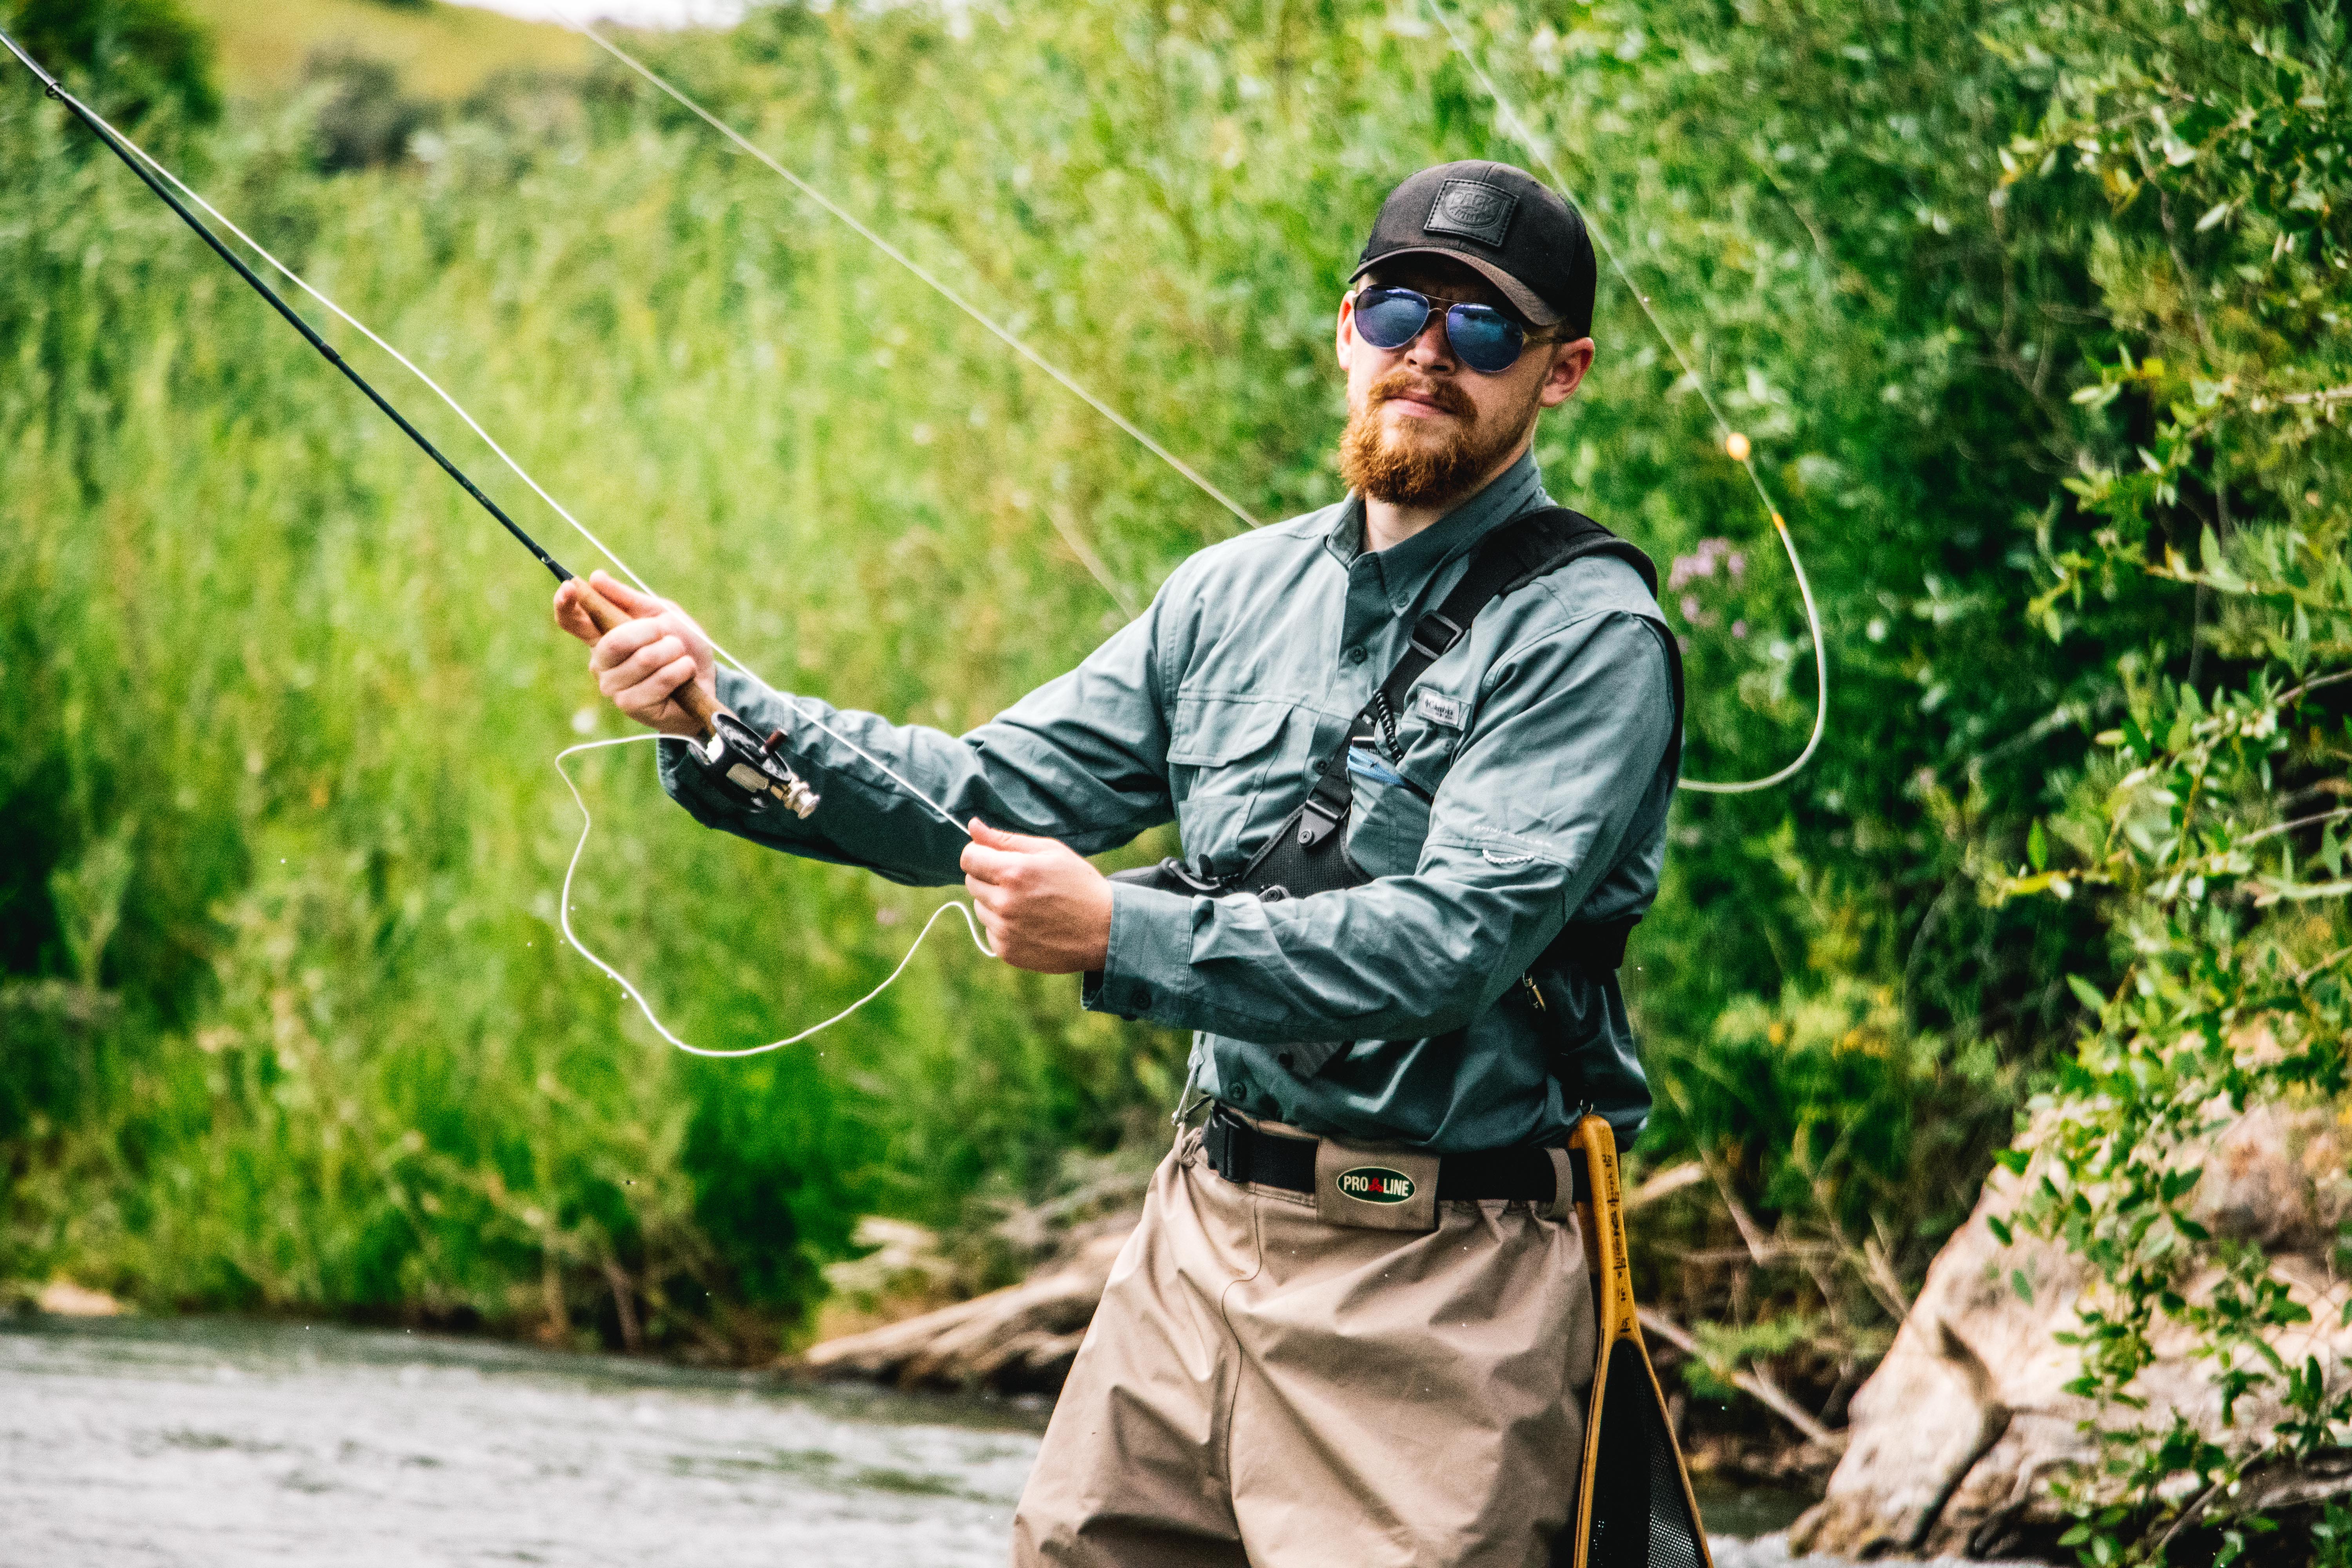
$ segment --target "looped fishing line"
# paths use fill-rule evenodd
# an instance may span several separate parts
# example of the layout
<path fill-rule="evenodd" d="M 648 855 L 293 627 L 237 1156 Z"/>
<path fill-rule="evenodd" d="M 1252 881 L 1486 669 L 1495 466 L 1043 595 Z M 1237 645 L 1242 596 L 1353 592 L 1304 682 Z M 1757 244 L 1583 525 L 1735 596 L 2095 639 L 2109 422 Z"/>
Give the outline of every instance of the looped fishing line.
<path fill-rule="evenodd" d="M 374 331 L 278 258 L 146 150 L 78 100 L 76 103 L 141 161 L 295 287 L 387 354 L 444 402 L 519 479 L 583 539 L 643 592 L 658 599 L 659 594 L 600 538 L 551 495 L 481 425 L 450 392 Z M 667 1027 L 640 991 L 577 937 L 570 920 L 571 889 L 594 825 L 564 763 L 578 752 L 661 738 L 649 734 L 585 743 L 562 751 L 554 763 L 583 814 L 583 829 L 566 872 L 559 923 L 565 940 L 590 963 L 618 984 L 661 1037 L 676 1048 L 698 1056 L 721 1058 L 758 1055 L 802 1041 L 856 1013 L 898 980 L 941 916 L 952 909 L 961 914 L 982 952 L 996 956 L 979 929 L 972 910 L 960 900 L 936 908 L 890 975 L 851 1006 L 799 1034 L 760 1047 L 730 1051 L 691 1046 Z M 969 837 L 969 829 L 951 812 L 892 768 L 793 699 L 786 699 L 799 719 L 834 739 Z M 755 680 L 760 679 L 748 666 L 713 641 L 714 653 L 734 669 Z"/>
<path fill-rule="evenodd" d="M 1668 350 L 1719 428 L 1726 454 L 1741 466 L 1786 553 L 1801 594 L 1814 651 L 1817 684 L 1816 715 L 1809 739 L 1798 757 L 1779 770 L 1758 779 L 1727 784 L 1680 778 L 1677 787 L 1704 794 L 1745 794 L 1767 789 L 1784 782 L 1806 767 L 1824 738 L 1827 716 L 1825 643 L 1820 615 L 1793 538 L 1754 465 L 1751 444 L 1728 422 L 1706 380 L 1697 372 L 1640 288 L 1635 284 L 1587 205 L 1578 197 L 1511 100 L 1503 93 L 1450 15 L 1434 0 L 1423 1 L 1495 105 L 1507 127 L 1531 153 L 1554 186 L 1576 206 L 1597 247 Z"/>
<path fill-rule="evenodd" d="M 1016 334 L 983 313 L 920 265 L 626 53 L 568 16 L 564 20 L 730 139 L 1094 409 L 1249 527 L 1261 526 L 1247 510 Z M 554 496 L 440 383 L 389 342 L 271 252 L 142 147 L 91 110 L 91 116 L 142 162 L 296 288 L 393 359 L 446 405 L 530 490 L 642 593 L 661 598 L 652 584 Z M 879 985 L 837 1015 L 791 1037 L 756 1047 L 730 1051 L 691 1046 L 669 1030 L 640 991 L 579 939 L 571 923 L 571 889 L 594 824 L 564 762 L 580 752 L 658 737 L 633 736 L 567 748 L 554 763 L 583 814 L 583 827 L 565 875 L 559 922 L 567 942 L 621 987 L 663 1039 L 682 1052 L 713 1058 L 751 1056 L 798 1043 L 856 1013 L 896 983 L 944 913 L 957 910 L 980 951 L 994 958 L 969 905 L 954 900 L 933 910 L 898 964 Z M 789 694 L 779 692 L 798 719 L 835 741 L 969 839 L 969 828 L 935 798 Z M 1127 596 L 1056 516 L 1051 520 L 1087 568 L 1124 607 Z M 713 654 L 730 668 L 775 689 L 714 637 Z"/>
<path fill-rule="evenodd" d="M 1009 329 L 990 317 L 915 260 L 649 68 L 584 24 L 559 11 L 563 22 L 702 120 L 1069 391 L 1253 530 L 1258 519 Z M 250 236 L 142 147 L 76 100 L 107 132 L 288 281 L 396 362 L 449 408 L 530 490 L 642 593 L 660 597 L 649 582 L 557 500 L 434 377 Z M 554 764 L 583 815 L 583 828 L 566 869 L 559 911 L 562 932 L 572 946 L 622 988 L 666 1043 L 690 1055 L 723 1058 L 756 1055 L 798 1043 L 856 1013 L 897 982 L 942 914 L 958 911 L 981 952 L 995 957 L 968 906 L 957 900 L 936 908 L 898 964 L 882 983 L 849 1007 L 798 1034 L 759 1047 L 730 1051 L 694 1047 L 667 1029 L 637 987 L 580 941 L 571 923 L 571 892 L 594 823 L 565 763 L 579 752 L 661 738 L 645 735 L 586 742 L 560 752 Z M 1739 793 L 1770 787 L 1802 769 L 1822 740 L 1826 719 L 1826 661 L 1818 612 L 1792 539 L 1747 454 L 1732 447 L 1733 432 L 1711 394 L 1587 214 L 1588 228 L 1706 405 L 1752 483 L 1785 548 L 1808 614 L 1816 658 L 1818 706 L 1813 733 L 1794 763 L 1766 778 L 1734 784 L 1683 780 L 1680 787 L 1716 793 Z M 1448 15 L 1424 0 L 1508 123 L 1535 155 L 1558 188 L 1576 199 L 1542 147 L 1484 68 Z M 786 701 L 799 719 L 835 741 L 969 838 L 969 828 L 927 793 L 787 694 Z M 760 679 L 749 666 L 714 640 L 715 657 L 749 679 Z M 1082 550 L 1082 563 L 1118 597 L 1122 596 Z"/>
<path fill-rule="evenodd" d="M 1743 468 L 1787 555 L 1805 609 L 1815 658 L 1817 697 L 1815 720 L 1806 745 L 1793 761 L 1764 777 L 1733 784 L 1680 778 L 1678 787 L 1699 793 L 1740 794 L 1766 790 L 1792 777 L 1808 764 L 1824 738 L 1827 715 L 1825 641 L 1817 605 L 1792 537 L 1755 467 L 1745 437 L 1734 430 L 1709 388 L 1619 259 L 1615 250 L 1509 100 L 1505 97 L 1453 20 L 1433 0 L 1423 0 L 1513 132 L 1528 147 L 1554 184 L 1583 214 L 1589 233 L 1703 401 L 1723 437 L 1726 453 Z M 559 5 L 552 9 L 559 19 L 728 139 L 994 335 L 1008 343 L 1253 529 L 1261 526 L 1254 517 L 1210 482 L 801 175 L 796 174 L 673 83 Z M 1056 517 L 1054 522 L 1093 574 L 1124 604 L 1124 598 Z"/>
<path fill-rule="evenodd" d="M 590 840 L 594 821 L 579 786 L 565 763 L 583 752 L 662 740 L 664 736 L 650 733 L 588 742 L 563 749 L 553 761 L 582 815 L 583 825 L 562 881 L 559 909 L 561 931 L 568 942 L 600 971 L 616 983 L 666 1041 L 682 1052 L 700 1058 L 726 1059 L 753 1057 L 798 1044 L 854 1015 L 896 984 L 940 918 L 952 911 L 961 916 L 976 947 L 988 958 L 999 956 L 981 930 L 970 907 L 961 900 L 951 900 L 935 908 L 896 967 L 880 984 L 842 1011 L 793 1035 L 755 1047 L 732 1049 L 717 1049 L 694 1046 L 673 1034 L 661 1021 L 635 984 L 580 942 L 572 926 L 572 894 L 577 869 Z"/>

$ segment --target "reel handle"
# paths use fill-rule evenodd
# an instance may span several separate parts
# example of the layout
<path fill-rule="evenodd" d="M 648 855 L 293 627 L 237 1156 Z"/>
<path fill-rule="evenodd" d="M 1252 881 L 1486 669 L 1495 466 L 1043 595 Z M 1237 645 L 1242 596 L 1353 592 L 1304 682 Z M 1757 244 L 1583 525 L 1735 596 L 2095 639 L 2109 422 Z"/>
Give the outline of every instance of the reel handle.
<path fill-rule="evenodd" d="M 690 681 L 672 697 L 699 722 L 699 736 L 707 738 L 715 731 L 719 716 L 727 711 L 712 692 L 698 681 Z M 585 612 L 601 635 L 611 632 L 631 618 L 596 591 L 586 577 L 572 576 L 579 605 Z"/>

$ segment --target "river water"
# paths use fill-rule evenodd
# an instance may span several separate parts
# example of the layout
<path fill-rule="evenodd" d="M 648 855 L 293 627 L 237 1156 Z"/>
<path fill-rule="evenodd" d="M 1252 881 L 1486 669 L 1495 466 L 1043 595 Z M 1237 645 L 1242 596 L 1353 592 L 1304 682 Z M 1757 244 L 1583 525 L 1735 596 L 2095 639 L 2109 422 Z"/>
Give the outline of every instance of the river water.
<path fill-rule="evenodd" d="M 857 1388 L 803 1389 L 761 1374 L 698 1371 L 614 1358 L 570 1356 L 485 1342 L 300 1324 L 37 1319 L 0 1323 L 0 1564 L 7 1568 L 220 1568 L 332 1563 L 342 1568 L 423 1568 L 539 1563 L 636 1568 L 955 1568 L 1003 1563 L 1008 1523 L 1045 1417 L 1042 1406 L 919 1397 Z M 1761 1529 L 1786 1521 L 1786 1499 L 1725 1496 L 1706 1499 L 1714 1527 Z M 1717 1568 L 1777 1568 L 1790 1561 L 1776 1541 L 1717 1540 Z"/>

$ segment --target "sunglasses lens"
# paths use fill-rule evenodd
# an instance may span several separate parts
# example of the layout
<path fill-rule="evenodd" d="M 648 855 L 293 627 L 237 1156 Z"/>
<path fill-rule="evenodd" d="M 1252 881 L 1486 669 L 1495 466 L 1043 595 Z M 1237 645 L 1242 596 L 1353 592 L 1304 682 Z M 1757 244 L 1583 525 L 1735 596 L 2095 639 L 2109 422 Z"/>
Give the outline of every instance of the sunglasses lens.
<path fill-rule="evenodd" d="M 1482 374 L 1495 374 L 1509 367 L 1519 356 L 1524 344 L 1524 333 L 1516 322 L 1489 307 L 1456 304 L 1446 312 L 1446 334 L 1455 353 L 1468 367 Z"/>
<path fill-rule="evenodd" d="M 1423 331 L 1430 312 L 1430 301 L 1410 290 L 1374 288 L 1362 290 L 1357 297 L 1354 314 L 1355 331 L 1360 339 L 1376 349 L 1392 351 L 1411 343 Z"/>

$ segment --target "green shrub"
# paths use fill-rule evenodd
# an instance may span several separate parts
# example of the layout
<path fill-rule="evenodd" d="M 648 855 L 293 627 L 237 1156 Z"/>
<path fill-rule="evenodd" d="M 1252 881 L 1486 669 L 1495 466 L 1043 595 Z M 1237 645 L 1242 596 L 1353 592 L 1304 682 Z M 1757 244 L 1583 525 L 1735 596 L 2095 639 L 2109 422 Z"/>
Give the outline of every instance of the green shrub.
<path fill-rule="evenodd" d="M 181 126 L 207 126 L 218 119 L 221 108 L 211 36 L 174 0 L 13 0 L 5 14 L 9 33 L 53 74 L 92 85 L 98 110 L 119 123 L 134 124 L 161 110 Z"/>

